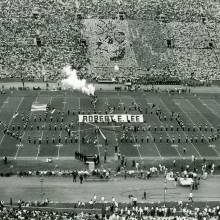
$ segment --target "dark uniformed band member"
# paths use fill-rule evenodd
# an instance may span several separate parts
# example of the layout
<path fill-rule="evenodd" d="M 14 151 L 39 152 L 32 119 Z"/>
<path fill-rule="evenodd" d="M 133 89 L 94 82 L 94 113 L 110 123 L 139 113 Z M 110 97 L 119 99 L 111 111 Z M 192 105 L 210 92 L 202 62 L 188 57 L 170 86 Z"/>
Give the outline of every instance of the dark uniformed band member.
<path fill-rule="evenodd" d="M 169 142 L 169 136 L 167 134 L 166 141 L 168 144 Z"/>
<path fill-rule="evenodd" d="M 178 142 L 179 144 L 181 140 L 181 136 L 179 134 L 178 138 Z"/>
<path fill-rule="evenodd" d="M 144 136 L 142 134 L 141 139 L 142 144 L 144 141 Z"/>
<path fill-rule="evenodd" d="M 146 140 L 148 144 L 149 141 L 149 136 L 147 134 Z"/>

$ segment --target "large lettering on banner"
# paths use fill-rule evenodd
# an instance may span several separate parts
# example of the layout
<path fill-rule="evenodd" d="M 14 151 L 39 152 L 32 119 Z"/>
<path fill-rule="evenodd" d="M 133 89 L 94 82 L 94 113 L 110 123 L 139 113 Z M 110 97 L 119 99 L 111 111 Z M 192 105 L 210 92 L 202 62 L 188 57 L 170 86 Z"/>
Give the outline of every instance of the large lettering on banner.
<path fill-rule="evenodd" d="M 128 122 L 135 123 L 140 123 L 144 122 L 143 115 L 141 114 L 91 114 L 89 115 L 79 115 L 79 122 L 96 123 L 103 123 L 113 122 L 124 123 Z"/>

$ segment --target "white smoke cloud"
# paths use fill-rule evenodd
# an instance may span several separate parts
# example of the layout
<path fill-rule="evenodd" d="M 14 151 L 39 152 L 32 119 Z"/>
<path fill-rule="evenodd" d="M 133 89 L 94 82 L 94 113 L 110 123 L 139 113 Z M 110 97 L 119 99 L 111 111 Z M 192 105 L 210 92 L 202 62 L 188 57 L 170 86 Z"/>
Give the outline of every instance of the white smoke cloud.
<path fill-rule="evenodd" d="M 63 67 L 63 73 L 64 73 L 66 78 L 61 81 L 63 88 L 68 89 L 78 90 L 88 95 L 94 95 L 95 89 L 94 85 L 92 84 L 88 84 L 85 79 L 79 79 L 77 75 L 77 71 L 74 69 L 72 69 L 70 65 Z"/>

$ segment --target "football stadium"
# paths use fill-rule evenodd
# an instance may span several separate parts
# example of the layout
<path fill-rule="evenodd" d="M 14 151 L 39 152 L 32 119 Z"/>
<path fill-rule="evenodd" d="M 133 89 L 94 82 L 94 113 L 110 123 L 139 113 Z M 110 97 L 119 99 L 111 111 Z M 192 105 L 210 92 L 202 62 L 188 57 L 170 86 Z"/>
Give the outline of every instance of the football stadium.
<path fill-rule="evenodd" d="M 1 0 L 0 5 L 0 186 L 0 219 L 79 219 L 83 220 L 98 219 L 112 220 L 137 219 L 163 220 L 196 219 L 220 219 L 220 89 L 220 2 L 215 0 L 101 0 L 13 0 Z"/>

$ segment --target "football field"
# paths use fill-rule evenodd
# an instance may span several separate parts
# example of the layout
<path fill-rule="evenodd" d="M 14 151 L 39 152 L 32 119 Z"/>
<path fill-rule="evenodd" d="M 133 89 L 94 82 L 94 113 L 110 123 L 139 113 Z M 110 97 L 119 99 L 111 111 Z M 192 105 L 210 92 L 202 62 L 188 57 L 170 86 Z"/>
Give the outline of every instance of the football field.
<path fill-rule="evenodd" d="M 0 126 L 0 157 L 7 156 L 16 160 L 18 159 L 37 160 L 44 158 L 50 158 L 62 160 L 75 158 L 75 152 L 79 152 L 85 155 L 92 155 L 96 154 L 103 158 L 105 153 L 109 159 L 115 157 L 115 146 L 118 146 L 119 152 L 127 158 L 146 159 L 175 159 L 189 158 L 193 155 L 198 158 L 202 158 L 219 159 L 220 153 L 220 139 L 217 132 L 220 125 L 220 100 L 218 94 L 180 94 L 171 95 L 167 93 L 156 93 L 131 92 L 97 91 L 98 100 L 96 106 L 96 112 L 105 114 L 109 107 L 115 107 L 112 114 L 141 114 L 139 110 L 141 109 L 144 116 L 144 123 L 124 123 L 124 129 L 122 123 L 101 123 L 97 124 L 89 123 L 78 123 L 78 112 L 90 114 L 94 111 L 92 106 L 90 97 L 73 91 L 29 91 L 7 91 L 5 95 L 0 95 L 0 121 L 2 122 Z M 45 110 L 31 111 L 34 105 L 49 105 L 55 110 L 48 110 L 48 115 L 45 120 Z M 185 126 L 184 130 L 179 126 L 175 118 L 178 113 Z M 128 140 L 122 140 L 123 133 L 127 134 Z M 71 129 L 71 136 L 69 136 L 66 128 Z M 156 113 L 158 109 L 161 113 L 161 119 Z M 10 132 L 4 131 L 6 125 Z M 101 132 L 96 132 L 97 125 Z M 138 126 L 137 130 L 134 129 L 133 125 Z M 107 138 L 107 145 L 103 135 Z M 174 115 L 171 121 L 172 111 Z M 24 128 L 25 121 L 27 126 Z"/>

